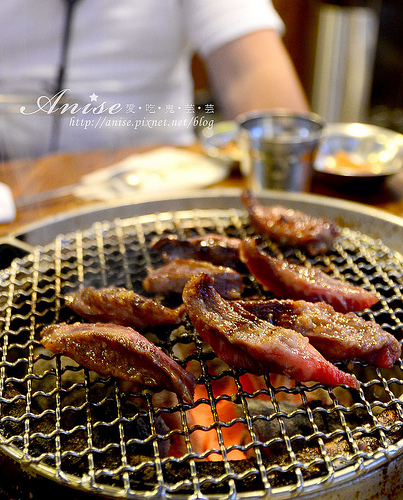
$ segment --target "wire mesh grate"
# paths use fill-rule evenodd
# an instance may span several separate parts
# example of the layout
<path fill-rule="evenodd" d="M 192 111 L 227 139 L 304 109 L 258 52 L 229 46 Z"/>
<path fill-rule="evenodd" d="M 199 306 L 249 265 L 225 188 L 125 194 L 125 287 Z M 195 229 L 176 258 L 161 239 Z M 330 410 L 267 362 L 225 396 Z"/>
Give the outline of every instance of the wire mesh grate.
<path fill-rule="evenodd" d="M 141 284 L 148 268 L 162 264 L 161 257 L 149 246 L 155 239 L 171 234 L 187 237 L 213 232 L 242 238 L 253 233 L 242 209 L 168 212 L 94 224 L 90 229 L 60 236 L 51 244 L 20 260 L 16 260 L 1 275 L 0 300 L 1 324 L 0 401 L 0 439 L 4 450 L 31 468 L 61 483 L 114 497 L 155 498 L 212 497 L 265 497 L 282 498 L 328 485 L 368 470 L 398 454 L 402 432 L 402 360 L 391 370 L 375 368 L 361 361 L 335 363 L 342 369 L 353 372 L 362 383 L 359 391 L 340 388 L 330 389 L 320 384 L 296 384 L 281 376 L 254 377 L 239 370 L 232 370 L 218 360 L 209 347 L 197 336 L 188 320 L 179 326 L 151 328 L 143 333 L 184 367 L 189 366 L 198 376 L 197 396 L 193 409 L 165 393 L 153 395 L 146 390 L 136 392 L 115 379 L 103 377 L 79 366 L 69 358 L 44 351 L 39 340 L 41 328 L 49 323 L 81 321 L 65 304 L 62 296 L 83 286 L 123 286 L 144 294 Z M 380 303 L 362 314 L 402 340 L 402 258 L 379 241 L 345 228 L 333 254 L 311 257 L 296 249 L 283 249 L 268 241 L 264 242 L 268 251 L 307 266 L 317 266 L 334 276 L 376 291 L 382 296 Z M 246 294 L 265 293 L 250 276 L 245 276 Z M 181 298 L 163 297 L 163 304 L 174 306 Z"/>

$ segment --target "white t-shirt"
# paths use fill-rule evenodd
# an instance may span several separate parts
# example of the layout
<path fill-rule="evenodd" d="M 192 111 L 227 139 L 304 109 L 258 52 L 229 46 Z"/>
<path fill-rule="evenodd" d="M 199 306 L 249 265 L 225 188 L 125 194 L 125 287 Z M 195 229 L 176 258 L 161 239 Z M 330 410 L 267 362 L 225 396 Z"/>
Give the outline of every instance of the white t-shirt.
<path fill-rule="evenodd" d="M 60 118 L 59 151 L 78 151 L 98 149 L 109 149 L 148 144 L 170 144 L 185 145 L 194 141 L 194 126 L 198 126 L 197 117 L 204 116 L 204 121 L 200 126 L 214 119 L 214 108 L 210 105 L 196 113 L 193 104 L 193 84 L 190 68 L 190 57 L 195 50 L 203 56 L 229 41 L 250 32 L 268 27 L 282 31 L 283 25 L 269 0 L 79 0 L 75 6 L 69 43 L 67 67 L 60 101 L 54 96 L 57 76 L 61 61 L 61 47 L 66 18 L 66 0 L 0 0 L 0 94 L 21 96 L 21 105 L 28 103 L 22 112 L 20 104 L 10 106 L 0 105 L 0 149 L 11 158 L 40 156 L 49 153 L 52 129 Z M 66 102 L 62 114 L 55 112 Z"/>

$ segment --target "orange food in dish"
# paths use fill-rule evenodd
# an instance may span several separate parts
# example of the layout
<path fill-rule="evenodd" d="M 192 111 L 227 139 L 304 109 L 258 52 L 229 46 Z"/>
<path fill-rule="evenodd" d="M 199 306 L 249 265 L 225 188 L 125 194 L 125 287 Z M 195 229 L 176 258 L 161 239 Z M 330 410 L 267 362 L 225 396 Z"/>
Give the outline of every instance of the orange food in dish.
<path fill-rule="evenodd" d="M 373 167 L 370 163 L 366 162 L 358 162 L 352 159 L 351 155 L 344 151 L 338 151 L 333 154 L 333 156 L 326 159 L 326 170 L 355 170 L 363 172 L 373 172 Z"/>

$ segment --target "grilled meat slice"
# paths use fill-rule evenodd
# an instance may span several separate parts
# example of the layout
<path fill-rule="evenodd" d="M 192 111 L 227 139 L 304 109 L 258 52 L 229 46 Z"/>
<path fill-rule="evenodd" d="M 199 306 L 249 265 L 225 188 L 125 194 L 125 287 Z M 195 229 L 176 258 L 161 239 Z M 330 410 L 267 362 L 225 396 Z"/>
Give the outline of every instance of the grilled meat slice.
<path fill-rule="evenodd" d="M 204 274 L 193 278 L 186 284 L 183 294 L 183 300 L 189 316 L 199 334 L 212 348 L 217 355 L 230 366 L 241 368 L 258 375 L 270 373 L 283 373 L 298 381 L 316 381 L 332 386 L 343 384 L 353 387 L 358 387 L 358 382 L 356 378 L 340 370 L 324 358 L 309 342 L 307 338 L 295 331 L 281 327 L 275 326 L 268 321 L 260 319 L 233 301 L 225 301 L 213 287 L 213 280 L 208 276 Z"/>
<path fill-rule="evenodd" d="M 232 237 L 228 237 L 213 233 L 211 233 L 201 236 L 197 236 L 186 239 L 179 239 L 175 234 L 161 239 L 153 243 L 152 247 L 160 252 L 165 261 L 169 261 L 176 258 L 201 260 L 210 262 L 216 265 L 222 265 L 230 267 L 235 267 L 240 263 L 239 256 L 239 251 L 240 239 Z"/>
<path fill-rule="evenodd" d="M 89 287 L 65 296 L 65 302 L 72 310 L 90 321 L 95 322 L 114 323 L 135 328 L 142 329 L 159 325 L 172 324 L 179 324 L 184 320 L 185 312 L 183 306 L 173 309 L 164 306 L 151 299 L 138 294 L 131 290 L 119 287 L 107 287 L 96 289 Z"/>
<path fill-rule="evenodd" d="M 340 233 L 340 228 L 331 220 L 324 218 L 316 218 L 302 212 L 278 205 L 270 206 L 264 206 L 252 194 L 249 190 L 244 190 L 241 196 L 242 203 L 247 207 L 250 222 L 255 231 L 260 235 L 266 235 L 272 240 L 282 245 L 287 245 L 305 248 L 311 255 L 315 255 L 329 251 L 331 249 L 336 238 Z"/>
<path fill-rule="evenodd" d="M 62 323 L 46 326 L 41 333 L 43 347 L 53 352 L 65 354 L 82 366 L 106 376 L 112 376 L 145 386 L 161 390 L 166 389 L 174 392 L 182 398 L 187 404 L 192 404 L 194 391 L 196 384 L 195 378 L 161 350 L 143 336 L 131 328 L 119 325 L 102 323 L 88 324 L 77 323 L 71 324 Z"/>
<path fill-rule="evenodd" d="M 244 287 L 242 275 L 234 270 L 230 268 L 222 266 L 216 266 L 208 262 L 191 259 L 175 259 L 160 267 L 155 269 L 148 269 L 148 275 L 143 281 L 143 285 L 145 290 L 150 293 L 160 293 L 164 294 L 177 293 L 182 293 L 184 286 L 191 277 L 203 273 L 207 274 L 214 278 L 214 285 L 220 294 L 226 298 L 233 299 L 240 298 Z"/>
<path fill-rule="evenodd" d="M 329 360 L 338 360 L 359 358 L 381 368 L 392 368 L 395 362 L 401 355 L 401 345 L 394 336 L 384 330 L 375 321 L 367 321 L 351 312 L 345 314 L 337 312 L 329 304 L 308 302 L 301 300 L 296 301 L 272 299 L 273 300 L 242 300 L 236 302 L 250 312 L 260 318 L 269 321 L 274 325 L 294 330 L 309 338 L 310 343 Z"/>
<path fill-rule="evenodd" d="M 335 310 L 339 312 L 359 311 L 372 306 L 380 300 L 377 295 L 360 287 L 331 277 L 319 269 L 310 268 L 274 258 L 258 248 L 256 240 L 249 238 L 241 242 L 240 251 L 240 258 L 245 263 L 249 270 L 264 287 L 279 298 L 301 299 L 316 302 L 322 301 L 332 305 Z"/>

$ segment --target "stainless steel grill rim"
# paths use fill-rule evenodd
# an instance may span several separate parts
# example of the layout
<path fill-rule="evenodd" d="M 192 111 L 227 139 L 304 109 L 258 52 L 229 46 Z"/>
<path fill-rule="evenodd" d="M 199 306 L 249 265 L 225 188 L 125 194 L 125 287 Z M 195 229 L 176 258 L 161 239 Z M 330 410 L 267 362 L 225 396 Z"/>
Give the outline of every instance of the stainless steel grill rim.
<path fill-rule="evenodd" d="M 159 446 L 168 440 L 168 434 L 159 434 L 156 421 L 161 412 L 154 408 L 150 394 L 139 394 L 148 408 L 141 416 L 148 419 L 150 434 L 145 439 L 127 437 L 127 424 L 134 420 L 125 413 L 126 398 L 115 381 L 93 378 L 92 374 L 57 356 L 37 352 L 40 326 L 50 321 L 71 320 L 74 316 L 63 308 L 62 295 L 83 284 L 96 286 L 117 285 L 138 288 L 146 266 L 158 265 L 158 258 L 149 251 L 149 241 L 164 234 L 174 233 L 182 236 L 214 230 L 224 234 L 245 236 L 249 231 L 244 211 L 235 209 L 215 210 L 165 212 L 95 224 L 90 229 L 59 236 L 50 246 L 38 247 L 26 258 L 15 261 L 1 276 L 0 310 L 2 314 L 2 357 L 0 365 L 1 448 L 31 471 L 73 487 L 114 497 L 145 498 L 184 498 L 190 495 L 216 497 L 261 498 L 268 496 L 285 499 L 294 494 L 310 494 L 366 474 L 400 454 L 401 442 L 400 435 L 390 438 L 391 433 L 399 434 L 403 423 L 400 397 L 402 382 L 401 361 L 394 374 L 372 369 L 357 361 L 353 368 L 367 375 L 357 401 L 349 408 L 339 401 L 337 389 L 327 391 L 332 401 L 332 408 L 310 408 L 306 397 L 316 389 L 299 384 L 293 389 L 275 389 L 267 378 L 266 392 L 274 402 L 276 419 L 279 423 L 280 437 L 262 441 L 257 438 L 254 424 L 258 418 L 248 412 L 248 404 L 263 392 L 247 393 L 242 387 L 238 372 L 229 372 L 238 388 L 235 398 L 244 412 L 243 422 L 253 441 L 237 448 L 255 453 L 255 463 L 240 472 L 234 463 L 224 459 L 229 449 L 223 446 L 221 428 L 234 422 L 216 422 L 215 426 L 223 462 L 221 473 L 200 473 L 201 465 L 191 448 L 185 407 L 178 405 L 188 453 L 180 459 L 161 456 Z M 384 296 L 381 307 L 365 313 L 392 333 L 399 335 L 402 316 L 401 297 L 402 257 L 381 243 L 355 231 L 346 229 L 334 255 L 310 259 L 298 251 L 285 251 L 285 255 L 306 263 L 322 266 L 335 275 L 377 290 Z M 277 398 L 285 394 L 300 395 L 302 404 L 301 410 L 307 418 L 312 431 L 309 437 L 288 433 L 286 423 L 290 416 L 281 411 Z M 286 465 L 266 464 L 264 452 L 278 442 L 285 448 L 289 461 Z M 350 453 L 333 458 L 326 452 L 325 441 L 345 437 L 351 448 Z M 201 343 L 188 332 L 184 338 L 185 344 L 194 341 L 205 383 L 209 386 L 215 378 L 209 375 Z M 340 429 L 326 433 L 317 426 L 316 415 L 336 413 L 340 421 Z M 130 446 L 151 445 L 153 455 L 137 464 L 130 463 Z M 320 453 L 309 461 L 300 461 L 297 445 L 300 441 L 317 444 Z M 189 477 L 172 483 L 165 480 L 167 465 L 186 465 Z M 143 491 L 131 476 L 144 473 L 148 467 L 154 471 L 155 483 Z M 353 427 L 347 420 L 356 410 L 364 411 L 373 425 Z M 389 426 L 379 423 L 378 412 L 390 408 L 397 414 L 396 422 Z M 379 444 L 375 450 L 363 450 L 358 436 L 362 434 L 369 436 L 376 435 Z M 114 417 L 110 421 L 92 418 L 97 409 L 110 405 L 114 405 Z M 97 462 L 100 455 L 113 455 L 118 449 L 119 465 L 111 468 Z M 96 445 L 98 432 L 104 428 L 118 437 L 101 447 Z M 70 459 L 86 464 L 83 474 L 66 472 L 65 461 Z M 85 448 L 64 448 L 65 441 L 75 435 L 84 436 Z M 82 413 L 84 419 L 71 428 L 66 427 L 64 415 Z M 258 487 L 251 491 L 238 491 L 239 482 L 257 478 Z M 53 429 L 48 434 L 36 428 L 37 422 L 48 419 L 53 423 Z M 303 474 L 316 466 L 324 467 L 325 473 L 311 479 Z M 66 404 L 64 399 L 76 391 L 80 394 L 81 404 Z M 35 372 L 39 363 L 50 359 L 55 365 L 39 374 Z M 286 486 L 278 486 L 272 478 L 276 476 L 293 476 Z M 64 388 L 64 377 L 73 373 L 83 377 Z M 209 402 L 213 412 L 224 396 L 214 397 L 210 389 Z M 97 383 L 108 390 L 106 396 L 93 395 Z M 9 413 L 10 406 L 24 406 L 18 416 Z M 43 390 L 42 384 L 50 380 L 55 383 L 50 390 Z M 19 389 L 11 398 L 7 391 L 10 384 Z M 37 409 L 40 398 L 53 404 Z M 53 450 L 43 451 L 42 441 L 53 446 Z M 214 484 L 225 490 L 215 494 Z M 270 249 L 278 253 L 282 251 L 271 244 Z M 210 449 L 201 458 L 212 454 Z"/>

